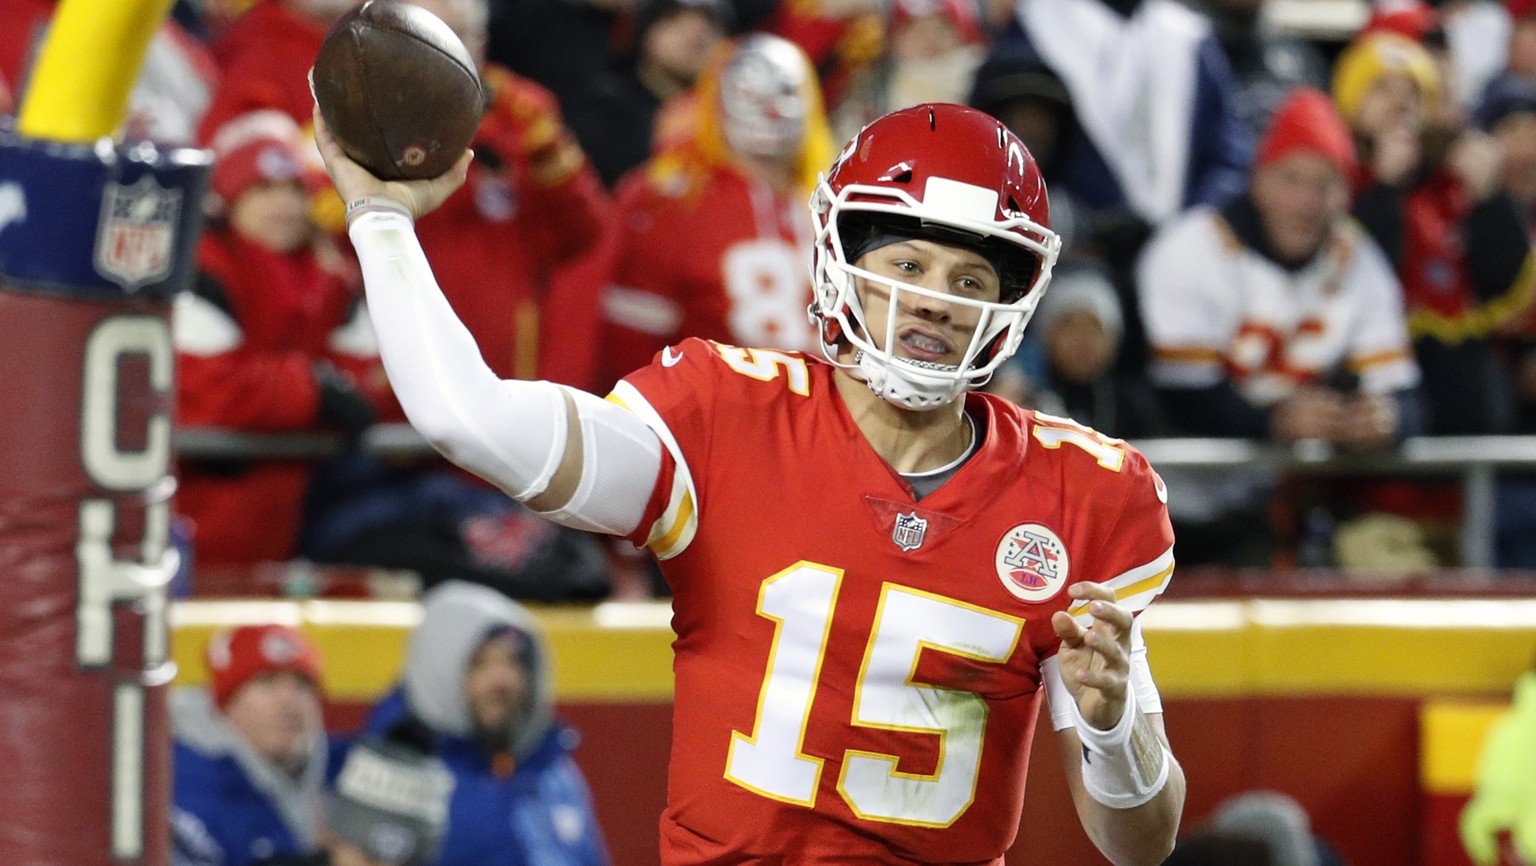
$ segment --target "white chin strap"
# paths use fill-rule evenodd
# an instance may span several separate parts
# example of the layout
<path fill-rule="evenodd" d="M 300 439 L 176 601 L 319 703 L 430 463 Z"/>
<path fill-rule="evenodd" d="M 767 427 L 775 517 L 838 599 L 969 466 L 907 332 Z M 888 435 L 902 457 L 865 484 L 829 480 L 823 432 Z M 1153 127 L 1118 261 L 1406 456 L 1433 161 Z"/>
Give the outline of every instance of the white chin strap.
<path fill-rule="evenodd" d="M 945 382 L 911 376 L 910 365 L 901 358 L 881 358 L 874 353 L 858 350 L 855 357 L 856 365 L 850 370 L 867 384 L 869 388 L 883 399 L 901 408 L 923 411 L 933 410 L 952 403 L 968 389 L 964 379 Z"/>

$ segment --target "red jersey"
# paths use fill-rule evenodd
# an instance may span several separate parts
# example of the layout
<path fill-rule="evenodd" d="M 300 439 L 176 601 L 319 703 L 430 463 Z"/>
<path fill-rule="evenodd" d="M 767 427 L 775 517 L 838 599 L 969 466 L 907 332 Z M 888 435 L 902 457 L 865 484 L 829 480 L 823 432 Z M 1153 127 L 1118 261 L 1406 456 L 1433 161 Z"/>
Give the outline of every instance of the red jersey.
<path fill-rule="evenodd" d="M 529 131 L 518 111 L 532 101 L 543 105 L 545 123 L 562 123 L 552 95 L 540 86 L 494 65 L 486 66 L 483 79 L 493 98 L 484 114 L 474 144 L 477 156 L 466 182 L 438 208 L 415 223 L 417 235 L 446 298 L 476 340 L 488 365 L 502 378 L 545 379 L 551 366 L 560 372 L 572 366 L 555 361 L 541 365 L 541 354 L 575 351 L 577 347 L 553 345 L 541 350 L 542 335 L 550 318 L 595 316 L 589 305 L 545 303 L 552 272 L 591 250 L 599 238 L 609 201 L 583 155 L 565 176 L 544 184 L 535 178 L 521 149 Z"/>
<path fill-rule="evenodd" d="M 653 164 L 621 185 L 620 212 L 626 215 L 614 275 L 603 297 L 603 372 L 608 383 L 646 364 L 662 347 L 689 336 L 784 349 L 812 349 L 815 335 L 805 314 L 811 295 L 806 239 L 811 233 L 803 195 L 798 191 L 778 191 L 728 165 L 713 166 L 702 180 L 687 179 L 683 170 L 663 172 Z"/>
<path fill-rule="evenodd" d="M 1049 617 L 1071 604 L 1064 587 L 1076 581 L 1106 582 L 1131 611 L 1140 611 L 1165 588 L 1172 571 L 1172 536 L 1161 482 L 1137 450 L 1064 419 L 1023 410 L 990 395 L 970 394 L 965 405 L 983 437 L 975 453 L 945 485 L 923 499 L 870 448 L 834 388 L 833 366 L 798 353 L 747 349 L 690 339 L 619 383 L 610 398 L 643 418 L 665 444 L 666 456 L 647 514 L 631 538 L 656 552 L 674 591 L 676 693 L 668 805 L 662 820 L 662 860 L 666 864 L 783 863 L 999 863 L 1019 829 L 1028 757 L 1041 695 L 1041 663 L 1059 649 Z"/>

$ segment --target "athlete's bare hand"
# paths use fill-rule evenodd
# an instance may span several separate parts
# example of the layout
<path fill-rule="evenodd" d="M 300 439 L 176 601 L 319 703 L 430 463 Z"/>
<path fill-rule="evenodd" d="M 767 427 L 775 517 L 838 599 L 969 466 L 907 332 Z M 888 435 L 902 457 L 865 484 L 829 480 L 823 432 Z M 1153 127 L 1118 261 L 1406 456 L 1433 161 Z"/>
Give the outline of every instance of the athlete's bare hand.
<path fill-rule="evenodd" d="M 347 156 L 326 125 L 317 106 L 313 112 L 314 135 L 328 174 L 342 200 L 347 203 L 363 197 L 382 197 L 406 206 L 417 219 L 436 208 L 464 183 L 473 154 L 468 149 L 449 170 L 436 178 L 413 181 L 382 181 Z"/>
<path fill-rule="evenodd" d="M 1050 623 L 1062 643 L 1057 655 L 1062 679 L 1075 700 L 1084 719 L 1095 728 L 1106 731 L 1119 722 L 1124 711 L 1129 679 L 1132 615 L 1125 607 L 1115 604 L 1113 591 L 1104 585 L 1095 583 L 1076 583 L 1067 588 L 1068 595 L 1075 599 L 1090 600 L 1087 611 L 1094 622 L 1085 628 L 1065 611 L 1055 612 Z"/>

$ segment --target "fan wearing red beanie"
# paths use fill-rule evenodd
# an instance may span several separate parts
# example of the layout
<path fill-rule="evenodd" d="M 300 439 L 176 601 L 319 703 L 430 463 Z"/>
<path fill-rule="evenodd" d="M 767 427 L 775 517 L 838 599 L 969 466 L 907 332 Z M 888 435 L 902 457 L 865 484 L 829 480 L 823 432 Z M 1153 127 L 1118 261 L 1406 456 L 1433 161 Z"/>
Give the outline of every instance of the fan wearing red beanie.
<path fill-rule="evenodd" d="M 220 129 L 213 142 L 214 160 L 206 209 L 212 217 L 199 245 L 197 284 L 177 299 L 173 317 L 173 337 L 178 354 L 178 423 L 239 431 L 280 432 L 332 429 L 356 438 L 379 416 L 402 417 L 391 395 L 351 273 L 329 238 L 318 233 L 309 216 L 306 190 L 324 179 L 305 171 L 298 148 L 300 130 L 285 114 L 269 110 L 240 115 Z M 180 465 L 177 504 L 194 526 L 193 543 L 199 565 L 243 564 L 291 559 L 296 552 L 303 498 L 314 468 L 313 463 L 270 460 L 235 464 L 185 460 Z"/>
<path fill-rule="evenodd" d="M 1383 251 L 1349 218 L 1350 184 L 1357 160 L 1350 135 L 1325 93 L 1298 87 L 1284 100 L 1261 144 L 1248 191 L 1219 209 L 1206 207 L 1191 211 L 1156 235 L 1137 266 L 1140 303 L 1154 357 L 1150 375 L 1170 419 L 1184 434 L 1282 440 L 1318 439 L 1356 448 L 1385 446 L 1420 429 L 1419 374 L 1408 339 L 1401 288 Z M 1260 496 L 1232 502 L 1197 516 L 1174 513 L 1183 562 L 1221 560 L 1244 555 L 1230 546 L 1270 535 Z"/>
<path fill-rule="evenodd" d="M 174 744 L 174 804 L 173 833 L 179 864 L 243 866 L 281 855 L 313 852 L 319 844 L 317 822 L 326 788 L 340 768 L 343 749 L 326 738 L 321 716 L 321 662 L 315 646 L 297 630 L 278 624 L 243 626 L 218 632 L 210 640 L 205 654 L 209 689 L 179 689 L 172 697 Z"/>

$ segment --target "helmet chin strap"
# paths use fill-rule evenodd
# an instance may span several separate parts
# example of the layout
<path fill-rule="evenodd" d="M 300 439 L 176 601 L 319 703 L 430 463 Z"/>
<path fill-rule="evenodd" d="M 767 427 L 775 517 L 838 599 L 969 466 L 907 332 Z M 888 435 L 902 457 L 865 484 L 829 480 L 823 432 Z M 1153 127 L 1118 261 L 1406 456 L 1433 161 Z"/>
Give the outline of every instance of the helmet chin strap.
<path fill-rule="evenodd" d="M 945 383 L 916 379 L 908 376 L 899 360 L 886 360 L 859 349 L 855 355 L 855 365 L 848 369 L 857 378 L 862 379 L 871 390 L 883 399 L 901 408 L 920 411 L 930 411 L 951 404 L 968 389 L 964 380 Z"/>

